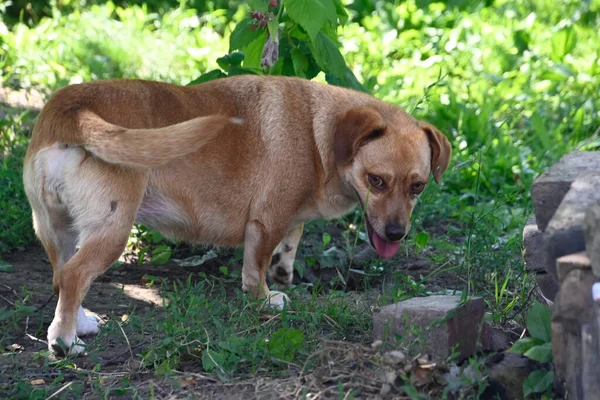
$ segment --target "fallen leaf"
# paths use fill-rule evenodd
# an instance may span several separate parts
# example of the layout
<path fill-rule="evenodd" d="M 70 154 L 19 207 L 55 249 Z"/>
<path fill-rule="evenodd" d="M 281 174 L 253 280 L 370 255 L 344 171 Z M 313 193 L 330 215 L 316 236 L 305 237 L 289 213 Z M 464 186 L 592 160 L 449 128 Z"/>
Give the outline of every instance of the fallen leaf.
<path fill-rule="evenodd" d="M 42 379 L 35 379 L 30 381 L 30 384 L 34 386 L 43 385 L 45 385 L 45 381 Z"/>

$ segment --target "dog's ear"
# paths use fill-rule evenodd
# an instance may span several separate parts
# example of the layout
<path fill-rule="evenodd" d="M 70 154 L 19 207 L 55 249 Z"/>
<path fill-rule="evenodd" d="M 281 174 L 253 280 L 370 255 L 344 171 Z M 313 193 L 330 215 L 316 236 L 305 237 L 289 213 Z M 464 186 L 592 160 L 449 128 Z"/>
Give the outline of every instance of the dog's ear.
<path fill-rule="evenodd" d="M 337 116 L 334 132 L 334 155 L 337 163 L 343 165 L 350 163 L 360 147 L 370 141 L 382 136 L 385 132 L 386 126 L 381 116 L 376 110 L 365 107 L 360 107 L 345 111 Z"/>
<path fill-rule="evenodd" d="M 424 121 L 418 121 L 419 125 L 427 135 L 431 150 L 431 172 L 434 176 L 436 182 L 440 184 L 441 178 L 449 164 L 452 151 L 451 145 L 445 135 L 432 125 Z"/>

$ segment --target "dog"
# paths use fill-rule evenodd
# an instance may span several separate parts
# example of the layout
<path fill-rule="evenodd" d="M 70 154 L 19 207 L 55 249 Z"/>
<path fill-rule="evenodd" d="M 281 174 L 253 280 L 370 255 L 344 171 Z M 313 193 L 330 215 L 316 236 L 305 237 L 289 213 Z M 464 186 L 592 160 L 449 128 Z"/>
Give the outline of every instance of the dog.
<path fill-rule="evenodd" d="M 167 236 L 195 243 L 244 247 L 242 289 L 280 309 L 288 296 L 267 286 L 267 275 L 282 289 L 293 280 L 293 263 L 306 220 L 339 218 L 359 204 L 365 212 L 367 236 L 380 257 L 393 257 L 409 229 L 412 209 L 432 174 L 438 184 L 451 159 L 451 146 L 444 134 L 428 123 L 414 119 L 398 107 L 379 100 L 368 94 L 297 78 L 246 75 L 226 78 L 187 87 L 149 81 L 120 79 L 72 85 L 57 91 L 43 108 L 36 123 L 24 162 L 24 187 L 32 209 L 34 229 L 53 267 L 53 288 L 59 297 L 54 318 L 48 330 L 48 348 L 58 355 L 64 355 L 60 340 L 67 346 L 66 353 L 77 354 L 85 349 L 80 337 L 99 332 L 99 321 L 85 313 L 81 305 L 92 281 L 110 267 L 123 253 L 134 221 L 152 227 Z"/>

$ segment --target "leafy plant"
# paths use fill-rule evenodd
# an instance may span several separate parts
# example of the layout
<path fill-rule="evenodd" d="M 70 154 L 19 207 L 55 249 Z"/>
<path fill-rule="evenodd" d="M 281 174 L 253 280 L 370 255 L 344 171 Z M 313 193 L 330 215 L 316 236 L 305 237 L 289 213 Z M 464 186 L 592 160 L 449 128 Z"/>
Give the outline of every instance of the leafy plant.
<path fill-rule="evenodd" d="M 190 86 L 222 77 L 243 74 L 263 74 L 293 76 L 312 79 L 320 72 L 325 72 L 325 80 L 331 84 L 349 87 L 358 90 L 367 91 L 348 67 L 339 49 L 340 45 L 337 35 L 337 28 L 344 25 L 348 19 L 347 12 L 339 0 L 254 0 L 249 2 L 253 10 L 250 15 L 238 23 L 229 38 L 229 54 L 216 60 L 220 68 L 207 72 L 191 82 Z"/>
<path fill-rule="evenodd" d="M 508 350 L 515 353 L 521 354 L 530 359 L 548 365 L 552 360 L 551 335 L 551 314 L 549 308 L 536 301 L 535 301 L 529 310 L 527 318 L 527 328 L 531 336 L 520 339 Z M 525 396 L 535 393 L 547 393 L 551 390 L 554 378 L 554 373 L 552 369 L 543 368 L 532 372 L 525 381 L 523 385 L 523 391 Z"/>

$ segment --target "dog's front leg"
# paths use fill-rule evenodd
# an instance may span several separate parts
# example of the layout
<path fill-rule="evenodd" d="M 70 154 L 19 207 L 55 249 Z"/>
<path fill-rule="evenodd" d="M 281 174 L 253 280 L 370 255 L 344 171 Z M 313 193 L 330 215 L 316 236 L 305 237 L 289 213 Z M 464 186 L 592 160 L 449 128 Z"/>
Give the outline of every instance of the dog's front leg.
<path fill-rule="evenodd" d="M 252 220 L 246 225 L 244 245 L 244 256 L 242 272 L 242 287 L 244 291 L 248 291 L 255 297 L 261 299 L 265 299 L 266 303 L 275 308 L 282 309 L 287 297 L 284 293 L 269 290 L 266 281 L 266 276 L 274 249 L 282 238 L 283 234 L 268 230 L 263 223 L 257 220 Z"/>
<path fill-rule="evenodd" d="M 303 232 L 304 223 L 301 223 L 292 227 L 278 245 L 275 250 L 272 256 L 271 263 L 268 273 L 269 279 L 276 284 L 279 289 L 284 289 L 290 286 L 293 280 L 294 266 L 294 262 L 299 243 Z"/>

